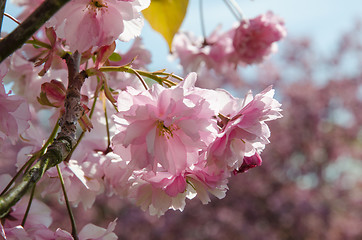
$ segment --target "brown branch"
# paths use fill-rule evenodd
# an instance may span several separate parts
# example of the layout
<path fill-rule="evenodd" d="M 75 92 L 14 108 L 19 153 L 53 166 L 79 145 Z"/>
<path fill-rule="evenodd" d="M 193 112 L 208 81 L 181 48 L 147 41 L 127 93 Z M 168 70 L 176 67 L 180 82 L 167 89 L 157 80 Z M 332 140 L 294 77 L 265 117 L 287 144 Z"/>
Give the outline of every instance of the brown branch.
<path fill-rule="evenodd" d="M 0 63 L 11 54 L 19 48 L 52 16 L 63 6 L 70 0 L 45 0 L 27 19 L 12 32 L 0 41 Z"/>
<path fill-rule="evenodd" d="M 6 4 L 6 0 L 0 0 L 0 32 L 1 34 L 2 27 L 3 17 L 5 9 Z"/>
<path fill-rule="evenodd" d="M 69 80 L 65 103 L 65 112 L 60 121 L 59 122 L 61 129 L 53 143 L 48 147 L 47 151 L 29 171 L 25 173 L 21 181 L 7 192 L 0 197 L 0 218 L 4 217 L 9 212 L 11 207 L 15 205 L 41 178 L 48 169 L 64 161 L 76 143 L 76 126 L 78 119 L 83 115 L 83 109 L 80 104 L 80 90 L 87 76 L 84 70 L 83 72 L 79 73 L 79 62 L 80 56 L 77 51 L 73 56 L 67 55 L 65 57 L 68 67 Z"/>

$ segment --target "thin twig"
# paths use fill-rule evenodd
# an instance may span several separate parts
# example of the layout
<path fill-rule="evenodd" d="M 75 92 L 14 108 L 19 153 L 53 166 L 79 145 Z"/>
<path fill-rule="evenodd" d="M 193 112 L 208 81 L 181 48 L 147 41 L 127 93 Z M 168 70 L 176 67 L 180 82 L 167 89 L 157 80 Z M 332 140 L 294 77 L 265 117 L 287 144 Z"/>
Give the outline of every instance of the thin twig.
<path fill-rule="evenodd" d="M 243 14 L 240 8 L 236 2 L 234 1 L 228 0 L 224 0 L 225 3 L 229 9 L 238 21 L 242 21 L 243 19 Z"/>
<path fill-rule="evenodd" d="M 6 4 L 6 0 L 0 0 L 0 32 L 1 34 L 2 27 L 3 17 L 5 9 Z"/>
<path fill-rule="evenodd" d="M 158 76 L 159 75 L 168 76 L 176 79 L 181 81 L 184 80 L 180 77 L 174 74 L 167 73 L 161 72 L 150 72 L 141 70 L 137 70 L 137 73 L 142 76 L 147 77 L 157 82 L 162 85 L 164 83 L 165 79 L 165 78 Z M 99 68 L 99 71 L 104 72 L 118 72 L 116 71 L 122 72 L 126 72 L 134 74 L 134 72 L 135 70 L 128 66 L 122 66 L 116 67 L 110 66 L 107 66 Z M 87 72 L 90 76 L 92 72 L 92 69 L 88 69 Z M 177 83 L 173 84 L 176 85 L 176 84 Z"/>
<path fill-rule="evenodd" d="M 142 77 L 138 72 L 138 71 L 132 68 L 130 68 L 137 77 L 141 82 L 145 89 L 147 90 L 149 89 L 145 81 Z"/>
<path fill-rule="evenodd" d="M 28 203 L 27 208 L 24 215 L 21 225 L 21 226 L 25 227 L 23 226 L 25 225 L 28 214 L 29 213 L 32 202 L 34 196 L 36 185 L 34 185 L 32 189 L 32 190 Z"/>
<path fill-rule="evenodd" d="M 207 41 L 205 26 L 204 20 L 203 7 L 203 0 L 199 0 L 199 7 L 200 17 L 201 27 L 202 33 L 204 40 L 203 45 L 207 45 Z"/>
<path fill-rule="evenodd" d="M 4 13 L 4 17 L 5 16 L 12 20 L 19 25 L 22 23 L 14 17 L 7 13 Z"/>
<path fill-rule="evenodd" d="M 69 202 L 66 191 L 64 183 L 64 180 L 60 170 L 59 165 L 56 166 L 58 174 L 61 184 L 64 197 L 64 198 L 66 205 L 68 213 L 68 214 L 70 218 L 72 229 L 72 235 L 75 240 L 78 240 L 77 230 L 75 221 L 73 213 L 70 205 Z"/>
<path fill-rule="evenodd" d="M 105 97 L 104 95 L 102 99 L 103 105 L 104 114 L 106 123 L 107 143 L 107 146 L 106 151 L 108 151 L 110 147 L 111 142 L 110 139 L 109 123 L 108 120 L 107 108 L 106 103 Z"/>

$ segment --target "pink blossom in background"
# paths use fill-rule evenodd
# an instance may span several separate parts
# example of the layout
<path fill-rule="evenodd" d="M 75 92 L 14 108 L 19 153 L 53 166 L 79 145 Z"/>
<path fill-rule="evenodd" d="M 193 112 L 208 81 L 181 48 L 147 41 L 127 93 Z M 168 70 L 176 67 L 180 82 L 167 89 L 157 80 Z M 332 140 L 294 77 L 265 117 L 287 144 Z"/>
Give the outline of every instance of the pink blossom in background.
<path fill-rule="evenodd" d="M 262 62 L 267 56 L 276 51 L 277 47 L 276 42 L 286 36 L 286 32 L 283 20 L 269 12 L 254 19 L 246 20 L 222 33 L 220 25 L 210 35 L 204 39 L 200 37 L 198 38 L 190 33 L 186 32 L 180 32 L 174 36 L 172 47 L 172 56 L 178 58 L 183 69 L 184 73 L 195 71 L 200 75 L 200 80 L 197 85 L 208 88 L 222 87 L 228 84 L 239 87 L 243 86 L 244 82 L 238 69 L 238 65 L 254 64 Z"/>
<path fill-rule="evenodd" d="M 33 199 L 32 206 L 28 214 L 26 227 L 32 227 L 38 225 L 42 225 L 48 227 L 52 224 L 51 210 L 46 204 L 36 199 Z M 4 219 L 3 226 L 6 228 L 17 227 L 15 226 L 20 225 L 22 220 L 28 204 L 29 198 L 22 198 L 16 205 L 12 207 L 12 211 Z"/>
<path fill-rule="evenodd" d="M 201 64 L 206 64 L 210 69 L 213 64 L 212 61 L 208 57 L 210 50 L 210 46 L 206 45 L 203 45 L 203 39 L 199 38 L 188 32 L 180 32 L 175 35 L 172 44 L 172 52 L 174 57 L 179 59 L 180 63 L 183 67 L 185 72 L 197 71 Z"/>
<path fill-rule="evenodd" d="M 100 47 L 105 45 L 109 45 L 118 38 L 123 41 L 128 41 L 140 34 L 143 26 L 143 20 L 139 12 L 149 6 L 150 0 L 121 1 L 119 0 L 100 0 L 96 1 L 90 0 L 72 0 L 48 21 L 48 26 L 54 26 L 59 37 L 66 39 L 71 51 L 77 50 L 83 52 L 91 48 Z"/>
<path fill-rule="evenodd" d="M 184 72 L 197 71 L 201 67 L 207 67 L 207 69 L 216 71 L 219 73 L 226 73 L 226 70 L 235 67 L 235 63 L 231 63 L 229 60 L 229 55 L 231 55 L 234 50 L 232 42 L 232 38 L 234 34 L 234 28 L 224 33 L 221 32 L 221 28 L 220 26 L 212 32 L 210 36 L 205 39 L 199 38 L 188 32 L 180 32 L 175 35 L 172 45 L 173 56 L 180 59 L 180 64 L 184 67 Z"/>
<path fill-rule="evenodd" d="M 40 4 L 44 2 L 44 0 L 14 0 L 11 2 L 23 8 L 25 10 L 21 11 L 23 12 L 16 18 L 22 21 L 26 19 Z"/>
<path fill-rule="evenodd" d="M 117 218 L 115 220 L 109 223 L 106 229 L 95 225 L 93 224 L 88 224 L 86 225 L 80 230 L 79 235 L 79 239 L 82 240 L 113 240 L 118 239 L 118 238 L 115 233 L 112 232 L 115 230 Z"/>
<path fill-rule="evenodd" d="M 26 103 L 24 99 L 19 97 L 15 95 L 11 95 L 5 92 L 4 85 L 0 81 L 0 144 L 5 138 L 9 138 L 13 142 L 18 139 L 20 134 L 24 132 L 29 126 L 28 122 L 31 118 L 28 104 Z"/>
<path fill-rule="evenodd" d="M 39 224 L 29 227 L 19 225 L 12 227 L 4 227 L 0 222 L 0 236 L 7 240 L 34 240 L 45 239 L 43 240 L 51 239 L 74 240 L 73 236 L 68 232 L 59 228 L 54 231 L 43 225 Z M 115 233 L 113 233 L 116 225 L 116 220 L 112 221 L 114 222 L 109 223 L 107 229 L 97 226 L 93 224 L 88 224 L 83 227 L 79 233 L 78 238 L 80 240 L 113 240 L 118 239 Z"/>
<path fill-rule="evenodd" d="M 25 98 L 27 102 L 33 106 L 37 110 L 44 107 L 36 100 L 40 95 L 42 83 L 56 79 L 62 81 L 65 85 L 67 81 L 67 70 L 60 65 L 60 69 L 52 69 L 46 72 L 44 76 L 41 77 L 37 74 L 42 71 L 43 67 L 41 66 L 35 67 L 33 62 L 28 61 L 37 56 L 41 53 L 39 49 L 35 49 L 32 45 L 24 45 L 22 48 L 12 54 L 9 59 L 5 60 L 9 67 L 9 71 L 5 77 L 3 82 L 7 83 L 9 82 L 13 83 L 12 90 L 16 95 L 20 95 Z M 54 58 L 53 60 L 52 68 L 54 65 Z"/>
<path fill-rule="evenodd" d="M 137 69 L 146 69 L 146 66 L 152 62 L 151 59 L 152 56 L 150 51 L 149 50 L 145 48 L 143 41 L 141 37 L 136 37 L 132 45 L 127 52 L 123 53 L 119 53 L 122 58 L 120 61 L 110 61 L 110 65 L 115 66 L 120 66 L 132 63 L 131 66 Z"/>
<path fill-rule="evenodd" d="M 237 61 L 248 64 L 259 63 L 263 61 L 267 56 L 276 51 L 276 47 L 275 42 L 280 40 L 286 36 L 286 31 L 283 20 L 275 15 L 270 11 L 265 14 L 259 16 L 255 18 L 247 20 L 243 20 L 240 24 L 240 26 L 235 30 L 235 34 L 233 40 L 233 44 L 236 54 Z"/>

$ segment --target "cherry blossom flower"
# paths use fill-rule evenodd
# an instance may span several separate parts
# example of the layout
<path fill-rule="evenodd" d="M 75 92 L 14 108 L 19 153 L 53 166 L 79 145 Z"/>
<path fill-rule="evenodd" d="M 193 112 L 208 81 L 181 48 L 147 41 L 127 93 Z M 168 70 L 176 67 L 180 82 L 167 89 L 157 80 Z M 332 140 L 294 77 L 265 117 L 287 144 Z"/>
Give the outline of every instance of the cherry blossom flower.
<path fill-rule="evenodd" d="M 49 20 L 48 26 L 54 26 L 59 37 L 66 39 L 71 51 L 77 50 L 83 52 L 91 48 L 109 45 L 118 38 L 123 41 L 128 41 L 139 35 L 143 26 L 143 20 L 139 12 L 149 6 L 151 0 L 137 0 L 133 1 L 111 0 L 73 0 L 61 9 L 53 18 Z"/>
<path fill-rule="evenodd" d="M 230 177 L 230 173 L 220 168 L 215 165 L 208 165 L 205 159 L 205 153 L 200 156 L 199 162 L 195 164 L 186 171 L 187 181 L 191 186 L 189 189 L 190 193 L 189 196 L 193 193 L 200 199 L 203 204 L 207 204 L 210 200 L 209 193 L 210 193 L 220 199 L 224 198 L 228 189 L 227 182 L 228 184 L 228 177 Z"/>
<path fill-rule="evenodd" d="M 209 108 L 209 104 L 198 94 L 197 90 L 191 90 L 192 86 L 196 80 L 196 75 L 192 74 L 187 77 L 183 83 L 175 87 L 168 89 L 162 87 L 158 85 L 153 85 L 149 91 L 140 92 L 130 88 L 120 93 L 118 100 L 118 107 L 119 113 L 115 114 L 114 118 L 119 131 L 113 139 L 114 152 L 118 153 L 118 146 L 125 147 L 129 147 L 132 154 L 132 163 L 140 169 L 149 166 L 156 170 L 158 164 L 171 173 L 177 175 L 193 162 L 193 158 L 197 159 L 199 150 L 206 147 L 211 139 L 212 132 L 209 127 L 215 123 L 212 119 L 214 112 Z"/>
<path fill-rule="evenodd" d="M 141 171 L 135 171 L 133 176 L 134 178 L 132 185 L 130 189 L 130 193 L 128 197 L 135 200 L 135 202 L 142 210 L 147 211 L 151 215 L 161 216 L 169 209 L 179 210 L 182 211 L 186 204 L 185 200 L 189 191 L 185 188 L 192 188 L 187 184 L 185 183 L 185 179 L 181 176 L 176 177 L 172 174 L 163 172 Z M 164 190 L 168 188 L 168 193 Z M 172 189 L 173 186 L 177 189 Z"/>
<path fill-rule="evenodd" d="M 99 160 L 102 158 L 96 153 L 83 155 L 81 158 L 79 154 L 74 155 L 74 159 L 79 159 L 79 161 L 73 160 L 72 159 L 66 164 L 63 163 L 59 165 L 64 181 L 65 188 L 67 189 L 68 200 L 76 207 L 81 202 L 85 210 L 91 208 L 94 203 L 97 196 L 104 192 L 104 188 L 102 179 L 103 173 L 101 170 Z M 58 173 L 54 167 L 46 172 L 48 177 L 46 180 L 41 180 L 47 182 L 47 186 L 42 193 L 42 195 L 53 193 L 57 193 L 60 201 L 63 202 L 63 193 L 60 184 Z"/>
<path fill-rule="evenodd" d="M 175 35 L 172 46 L 173 52 L 173 56 L 180 58 L 180 63 L 183 67 L 185 72 L 196 71 L 201 67 L 206 66 L 209 70 L 212 69 L 220 73 L 226 73 L 229 68 L 234 66 L 236 64 L 229 62 L 229 57 L 234 50 L 232 40 L 234 33 L 234 28 L 224 33 L 221 32 L 221 27 L 218 27 L 210 36 L 205 39 L 199 38 L 187 32 L 180 32 Z"/>
<path fill-rule="evenodd" d="M 235 34 L 233 40 L 233 44 L 237 57 L 237 61 L 239 61 L 248 64 L 259 63 L 263 61 L 266 57 L 277 50 L 276 42 L 280 40 L 286 36 L 286 31 L 283 20 L 275 15 L 270 11 L 265 14 L 259 16 L 253 19 L 245 20 L 241 22 L 239 27 L 235 30 Z"/>
<path fill-rule="evenodd" d="M 263 150 L 265 145 L 269 143 L 268 139 L 270 136 L 269 128 L 265 122 L 276 119 L 281 117 L 280 110 L 281 104 L 273 98 L 274 94 L 274 90 L 270 86 L 253 98 L 251 92 L 248 93 L 243 101 L 239 104 L 235 104 L 227 106 L 223 109 L 219 125 L 221 128 L 220 136 L 211 144 L 208 150 L 208 160 L 210 163 L 214 163 L 221 167 L 225 167 L 232 171 L 234 169 L 242 171 L 248 169 L 239 169 L 242 165 L 244 161 L 244 157 L 251 157 Z M 247 162 L 250 159 L 246 159 L 245 165 L 251 165 Z M 259 163 L 255 163 L 256 165 L 260 165 Z"/>
<path fill-rule="evenodd" d="M 67 70 L 62 68 L 56 69 L 51 68 L 51 70 L 47 71 L 44 76 L 41 77 L 37 74 L 42 71 L 42 66 L 35 67 L 33 62 L 28 60 L 31 59 L 39 55 L 41 53 L 31 45 L 24 45 L 20 50 L 14 52 L 7 63 L 8 63 L 9 71 L 4 78 L 4 83 L 13 82 L 12 90 L 14 94 L 20 95 L 25 98 L 28 103 L 32 105 L 38 110 L 43 107 L 38 103 L 37 98 L 40 95 L 42 82 L 43 83 L 48 80 L 49 81 L 53 79 L 61 80 L 66 84 L 67 74 Z M 53 61 L 54 64 L 54 58 Z"/>

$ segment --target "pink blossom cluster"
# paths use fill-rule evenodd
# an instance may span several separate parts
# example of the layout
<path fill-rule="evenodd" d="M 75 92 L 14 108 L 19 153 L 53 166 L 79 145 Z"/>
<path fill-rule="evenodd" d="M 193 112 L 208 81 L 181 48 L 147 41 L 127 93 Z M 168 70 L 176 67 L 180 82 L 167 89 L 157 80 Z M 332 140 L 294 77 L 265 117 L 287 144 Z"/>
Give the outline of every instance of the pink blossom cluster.
<path fill-rule="evenodd" d="M 286 36 L 286 31 L 284 27 L 284 23 L 282 19 L 276 16 L 272 12 L 268 12 L 265 14 L 257 17 L 253 19 L 241 21 L 240 25 L 235 31 L 233 41 L 233 45 L 237 56 L 237 60 L 244 63 L 248 64 L 259 63 L 263 61 L 267 56 L 276 51 L 277 47 L 275 42 L 279 41 Z"/>
<path fill-rule="evenodd" d="M 183 210 L 186 198 L 192 198 L 196 196 L 205 204 L 210 201 L 208 192 L 220 198 L 224 198 L 227 188 L 227 182 L 232 172 L 243 172 L 250 168 L 261 164 L 260 154 L 268 140 L 270 132 L 266 122 L 281 117 L 280 103 L 273 98 L 274 90 L 270 87 L 253 97 L 250 91 L 244 99 L 233 98 L 228 92 L 221 90 L 208 90 L 195 87 L 196 73 L 190 73 L 183 83 L 171 88 L 165 88 L 159 85 L 153 85 L 149 91 L 141 91 L 130 88 L 120 93 L 118 100 L 118 112 L 114 116 L 117 129 L 117 133 L 112 140 L 114 153 L 119 155 L 121 159 L 109 161 L 105 177 L 116 193 L 135 199 L 136 203 L 151 214 L 161 216 L 168 208 Z"/>
<path fill-rule="evenodd" d="M 195 71 L 210 75 L 209 72 L 214 71 L 221 77 L 226 74 L 230 78 L 235 80 L 235 75 L 237 64 L 246 65 L 260 63 L 272 53 L 278 49 L 276 43 L 286 36 L 286 31 L 283 20 L 269 11 L 265 14 L 255 17 L 257 18 L 243 20 L 235 27 L 224 33 L 220 33 L 220 27 L 215 30 L 210 36 L 204 39 L 197 38 L 189 33 L 185 33 L 181 32 L 176 35 L 174 39 L 172 48 L 174 56 L 180 59 L 180 63 L 186 72 Z M 219 81 L 225 82 L 225 79 L 219 79 Z"/>

